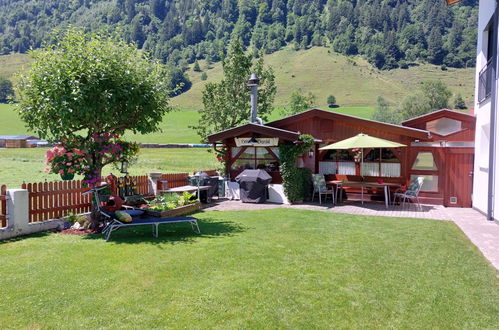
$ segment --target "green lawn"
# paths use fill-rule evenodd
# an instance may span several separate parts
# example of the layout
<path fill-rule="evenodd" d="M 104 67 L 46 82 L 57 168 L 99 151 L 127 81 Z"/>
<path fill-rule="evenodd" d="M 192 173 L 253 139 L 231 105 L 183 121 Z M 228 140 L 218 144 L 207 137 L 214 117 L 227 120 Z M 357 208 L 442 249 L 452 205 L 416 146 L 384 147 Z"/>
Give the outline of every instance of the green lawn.
<path fill-rule="evenodd" d="M 125 135 L 126 139 L 143 143 L 201 143 L 200 138 L 193 129 L 188 126 L 197 125 L 199 118 L 199 113 L 195 110 L 182 110 L 172 112 L 165 115 L 162 122 L 159 125 L 162 131 L 145 135 L 133 134 L 130 133 Z M 27 129 L 19 118 L 14 110 L 14 105 L 0 104 L 0 135 L 16 135 L 35 134 Z M 330 110 L 364 118 L 371 118 L 374 111 L 374 107 L 368 106 L 350 106 L 331 109 Z M 271 115 L 269 120 L 275 120 L 283 117 L 279 107 Z"/>
<path fill-rule="evenodd" d="M 140 152 L 137 163 L 130 166 L 130 175 L 143 175 L 153 172 L 173 173 L 174 172 L 190 172 L 200 170 L 213 169 L 217 168 L 218 163 L 213 153 L 208 153 L 208 149 L 200 148 L 178 149 L 147 149 L 143 148 Z M 53 174 L 48 174 L 43 172 L 45 166 L 43 163 L 46 149 L 32 148 L 34 149 L 0 149 L 0 185 L 5 184 L 10 188 L 18 188 L 24 182 L 38 182 L 60 180 L 60 176 Z M 112 172 L 117 173 L 118 171 L 109 166 L 104 169 L 105 174 Z"/>
<path fill-rule="evenodd" d="M 286 209 L 261 211 L 207 212 L 198 214 L 202 235 L 194 235 L 189 227 L 183 224 L 160 227 L 160 238 L 151 238 L 150 228 L 123 229 L 113 234 L 110 242 L 106 243 L 99 236 L 81 237 L 46 233 L 0 243 L 0 277 L 2 281 L 2 298 L 0 304 L 0 328 L 241 328 L 270 329 L 274 328 L 309 329 L 313 328 L 418 329 L 436 328 L 445 329 L 496 329 L 499 322 L 499 283 L 495 272 L 452 222 L 397 218 L 368 217 Z"/>

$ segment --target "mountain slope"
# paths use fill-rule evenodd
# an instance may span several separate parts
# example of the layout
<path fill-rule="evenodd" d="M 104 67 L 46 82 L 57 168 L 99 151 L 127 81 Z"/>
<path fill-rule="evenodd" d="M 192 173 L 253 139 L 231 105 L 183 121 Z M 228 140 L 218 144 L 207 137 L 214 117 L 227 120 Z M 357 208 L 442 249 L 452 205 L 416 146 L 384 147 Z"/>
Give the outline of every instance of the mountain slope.
<path fill-rule="evenodd" d="M 327 108 L 326 97 L 331 94 L 336 96 L 337 104 L 344 106 L 374 106 L 377 96 L 382 96 L 394 104 L 399 103 L 403 97 L 414 92 L 419 82 L 428 79 L 436 79 L 444 81 L 455 94 L 460 93 L 469 106 L 473 105 L 474 82 L 475 68 L 462 69 L 450 68 L 444 71 L 437 66 L 427 64 L 403 69 L 397 69 L 388 71 L 376 69 L 361 57 L 350 57 L 330 52 L 326 47 L 315 47 L 308 50 L 295 51 L 289 48 L 276 52 L 265 57 L 265 64 L 273 67 L 276 77 L 276 83 L 278 90 L 274 106 L 280 107 L 288 104 L 291 93 L 297 89 L 301 89 L 305 92 L 312 92 L 317 98 L 317 106 Z M 198 109 L 202 107 L 202 92 L 207 82 L 220 80 L 222 76 L 221 63 L 211 64 L 208 70 L 205 61 L 200 61 L 200 67 L 209 76 L 205 82 L 201 80 L 201 72 L 196 72 L 191 69 L 187 72 L 193 84 L 190 90 L 179 96 L 173 98 L 172 103 L 181 109 Z"/>

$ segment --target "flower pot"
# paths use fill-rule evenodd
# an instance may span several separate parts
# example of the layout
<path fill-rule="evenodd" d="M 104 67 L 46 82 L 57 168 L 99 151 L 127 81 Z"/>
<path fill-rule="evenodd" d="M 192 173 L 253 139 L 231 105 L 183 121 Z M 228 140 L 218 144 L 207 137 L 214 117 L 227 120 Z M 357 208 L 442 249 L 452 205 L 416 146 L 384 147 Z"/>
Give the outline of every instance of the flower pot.
<path fill-rule="evenodd" d="M 201 204 L 197 201 L 196 203 L 175 208 L 175 209 L 161 211 L 157 211 L 145 209 L 146 214 L 151 215 L 149 216 L 164 218 L 180 216 L 194 212 L 200 209 Z"/>
<path fill-rule="evenodd" d="M 60 175 L 62 180 L 71 180 L 73 179 L 75 174 L 73 173 L 64 173 L 66 174 L 62 174 Z"/>

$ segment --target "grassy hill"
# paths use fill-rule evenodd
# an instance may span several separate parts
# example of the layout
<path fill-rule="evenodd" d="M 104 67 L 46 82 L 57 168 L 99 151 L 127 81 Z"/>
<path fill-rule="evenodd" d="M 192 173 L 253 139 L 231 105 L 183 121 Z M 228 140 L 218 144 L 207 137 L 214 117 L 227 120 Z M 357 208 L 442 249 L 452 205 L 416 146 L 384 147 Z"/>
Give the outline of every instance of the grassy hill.
<path fill-rule="evenodd" d="M 15 54 L 4 55 L 0 56 L 0 77 L 3 77 L 11 79 L 14 78 L 14 74 L 20 71 L 24 68 L 28 68 L 31 62 L 31 58 L 26 54 L 19 54 L 13 53 Z"/>
<path fill-rule="evenodd" d="M 299 88 L 306 92 L 310 91 L 317 96 L 317 106 L 327 108 L 326 99 L 328 95 L 333 94 L 340 106 L 373 106 L 379 94 L 396 105 L 404 97 L 414 92 L 420 82 L 427 79 L 438 79 L 444 81 L 449 87 L 453 93 L 460 93 L 469 106 L 473 105 L 474 82 L 475 68 L 459 69 L 450 68 L 443 72 L 440 67 L 427 64 L 411 67 L 407 69 L 398 69 L 387 71 L 379 71 L 360 57 L 349 57 L 336 53 L 330 52 L 324 47 L 315 47 L 308 50 L 296 51 L 288 48 L 266 56 L 265 63 L 273 67 L 276 77 L 276 83 L 278 90 L 275 102 L 275 106 L 283 106 L 287 104 L 292 91 Z M 201 68 L 207 73 L 208 77 L 206 81 L 201 81 L 201 72 L 187 71 L 193 85 L 189 91 L 173 99 L 173 103 L 181 109 L 198 109 L 202 107 L 201 99 L 202 91 L 207 82 L 220 80 L 222 76 L 221 63 L 214 63 L 208 70 L 205 61 L 200 61 Z"/>
<path fill-rule="evenodd" d="M 335 111 L 370 119 L 373 113 L 376 97 L 381 94 L 395 105 L 407 95 L 413 93 L 420 81 L 427 79 L 439 79 L 444 81 L 454 93 L 460 93 L 470 106 L 473 102 L 474 78 L 474 69 L 450 69 L 443 71 L 438 67 L 430 65 L 422 65 L 405 69 L 399 69 L 388 71 L 379 71 L 360 57 L 351 58 L 335 53 L 329 53 L 327 48 L 318 47 L 307 50 L 295 51 L 291 49 L 286 49 L 267 56 L 265 62 L 274 68 L 278 90 L 275 103 L 277 109 L 286 105 L 293 90 L 300 88 L 306 92 L 310 91 L 317 96 L 317 106 L 327 110 L 326 99 L 329 94 L 335 95 L 340 106 Z M 196 123 L 199 117 L 196 110 L 202 108 L 201 96 L 205 84 L 210 81 L 219 81 L 222 77 L 221 63 L 211 64 L 209 69 L 205 61 L 200 61 L 201 68 L 208 74 L 207 81 L 201 81 L 201 72 L 195 72 L 190 69 L 187 73 L 194 84 L 189 91 L 172 99 L 172 104 L 180 110 L 167 114 L 160 125 L 162 132 L 145 135 L 128 135 L 127 138 L 146 143 L 198 143 L 200 138 L 188 126 Z M 0 104 L 0 135 L 15 135 L 32 133 L 27 130 L 14 112 L 14 106 Z M 30 64 L 29 56 L 21 54 L 0 56 L 0 76 L 11 77 L 13 73 Z M 270 119 L 278 119 L 281 115 L 276 109 Z"/>

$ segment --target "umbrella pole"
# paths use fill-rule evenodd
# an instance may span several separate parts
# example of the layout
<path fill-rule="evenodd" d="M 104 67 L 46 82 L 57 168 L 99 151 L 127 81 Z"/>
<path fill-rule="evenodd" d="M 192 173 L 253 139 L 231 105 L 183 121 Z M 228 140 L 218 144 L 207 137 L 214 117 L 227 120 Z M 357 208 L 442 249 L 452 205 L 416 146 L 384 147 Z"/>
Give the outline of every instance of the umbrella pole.
<path fill-rule="evenodd" d="M 361 164 L 360 168 L 361 180 L 362 184 L 361 185 L 361 204 L 363 205 L 364 200 L 363 195 L 364 197 L 364 190 L 363 192 L 364 186 L 364 179 L 362 171 L 363 165 L 363 148 L 361 148 Z"/>

